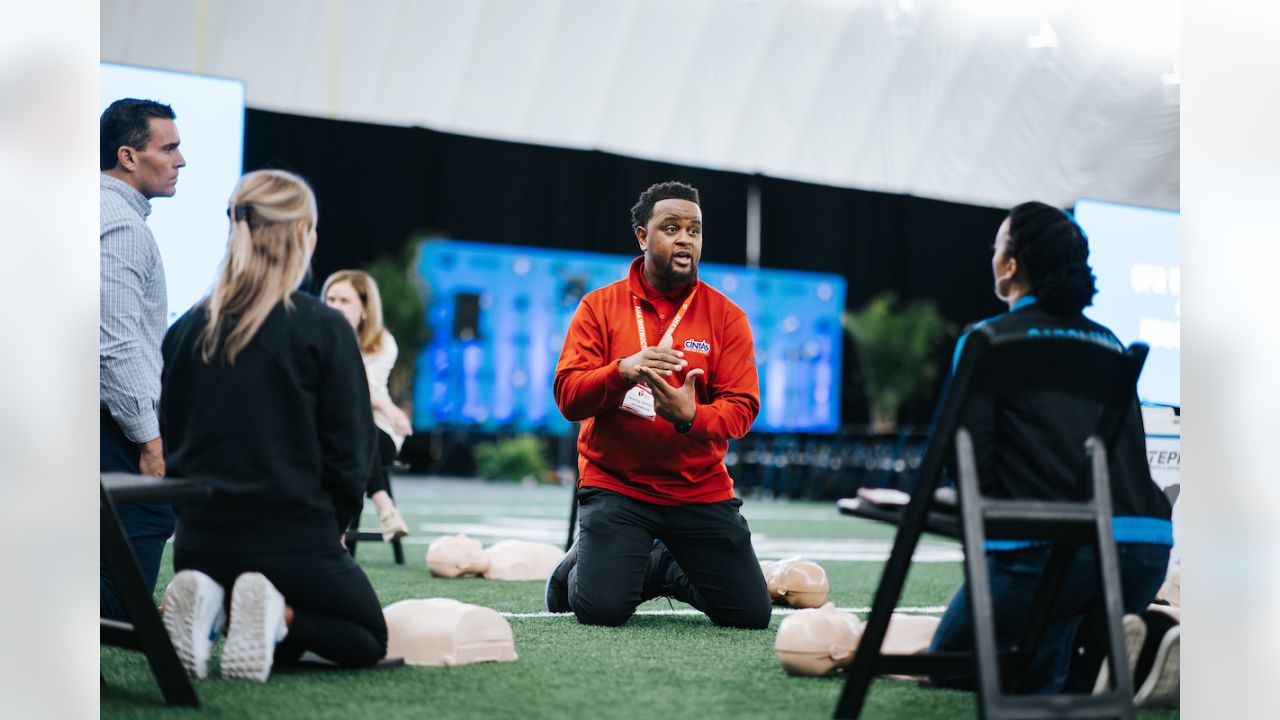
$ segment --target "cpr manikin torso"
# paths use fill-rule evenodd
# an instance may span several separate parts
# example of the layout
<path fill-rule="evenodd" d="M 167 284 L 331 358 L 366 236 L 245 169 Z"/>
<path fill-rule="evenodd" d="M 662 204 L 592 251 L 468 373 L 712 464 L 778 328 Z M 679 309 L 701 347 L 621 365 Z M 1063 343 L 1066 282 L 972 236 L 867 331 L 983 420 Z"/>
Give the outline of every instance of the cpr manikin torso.
<path fill-rule="evenodd" d="M 825 602 L 829 591 L 829 584 L 825 571 L 818 565 L 799 556 L 795 556 L 775 562 L 761 561 L 761 568 L 766 581 L 768 592 L 775 603 L 783 603 L 795 608 L 818 608 Z"/>
<path fill-rule="evenodd" d="M 506 540 L 496 543 L 485 550 L 480 542 L 464 535 L 454 535 L 440 538 L 430 544 L 426 554 L 426 561 L 429 571 L 436 576 L 449 578 L 467 575 L 483 575 L 488 579 L 513 581 L 546 580 L 565 555 L 564 551 L 552 545 L 518 540 Z"/>
<path fill-rule="evenodd" d="M 406 600 L 394 603 L 384 609 L 388 635 L 387 658 L 403 658 L 408 665 L 439 666 L 453 666 L 481 662 L 509 662 L 517 659 L 512 631 L 507 621 L 495 610 L 444 598 Z"/>
<path fill-rule="evenodd" d="M 530 580 L 546 580 L 565 556 L 565 551 L 553 545 L 517 540 L 503 540 L 487 548 L 488 566 L 484 573 L 485 578 L 496 580 L 525 581 Z"/>
<path fill-rule="evenodd" d="M 793 675 L 820 676 L 849 665 L 858 647 L 863 627 L 855 615 L 836 609 L 832 603 L 827 603 L 819 609 L 804 609 L 784 619 L 775 638 L 775 648 L 779 661 L 787 673 Z M 881 651 L 889 655 L 912 655 L 926 652 L 940 621 L 938 617 L 906 615 L 895 613 L 891 617 Z"/>

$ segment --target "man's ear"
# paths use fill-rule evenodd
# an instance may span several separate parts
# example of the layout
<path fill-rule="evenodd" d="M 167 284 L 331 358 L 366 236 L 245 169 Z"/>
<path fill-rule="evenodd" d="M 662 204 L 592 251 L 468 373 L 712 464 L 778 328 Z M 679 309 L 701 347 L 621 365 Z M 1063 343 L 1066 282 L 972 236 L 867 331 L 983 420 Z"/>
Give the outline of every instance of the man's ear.
<path fill-rule="evenodd" d="M 647 228 L 643 226 L 639 226 L 635 228 L 635 235 L 642 253 L 647 251 Z"/>
<path fill-rule="evenodd" d="M 125 145 L 121 145 L 117 150 L 117 162 L 118 166 L 131 171 L 136 167 L 137 162 L 135 152 L 132 147 Z"/>

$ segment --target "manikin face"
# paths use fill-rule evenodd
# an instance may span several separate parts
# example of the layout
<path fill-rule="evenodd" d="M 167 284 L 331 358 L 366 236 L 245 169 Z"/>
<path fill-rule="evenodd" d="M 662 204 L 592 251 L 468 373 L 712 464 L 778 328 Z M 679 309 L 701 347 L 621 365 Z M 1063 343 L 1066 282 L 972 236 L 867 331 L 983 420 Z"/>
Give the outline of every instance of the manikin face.
<path fill-rule="evenodd" d="M 145 148 L 127 148 L 126 152 L 132 160 L 132 176 L 135 188 L 147 199 L 155 197 L 172 197 L 175 193 L 180 168 L 185 166 L 185 159 L 179 149 L 180 139 L 174 120 L 165 118 L 149 118 L 150 137 Z"/>
<path fill-rule="evenodd" d="M 645 267 L 652 272 L 649 280 L 658 279 L 662 287 L 654 286 L 658 291 L 669 292 L 696 279 L 702 244 L 702 219 L 700 207 L 691 201 L 676 199 L 664 199 L 655 203 L 650 219 L 645 227 L 635 229 L 641 250 L 645 253 Z"/>
<path fill-rule="evenodd" d="M 354 329 L 358 329 L 360 322 L 365 311 L 365 307 L 353 285 L 347 281 L 342 281 L 331 284 L 327 291 L 324 300 L 326 305 L 339 311 Z"/>

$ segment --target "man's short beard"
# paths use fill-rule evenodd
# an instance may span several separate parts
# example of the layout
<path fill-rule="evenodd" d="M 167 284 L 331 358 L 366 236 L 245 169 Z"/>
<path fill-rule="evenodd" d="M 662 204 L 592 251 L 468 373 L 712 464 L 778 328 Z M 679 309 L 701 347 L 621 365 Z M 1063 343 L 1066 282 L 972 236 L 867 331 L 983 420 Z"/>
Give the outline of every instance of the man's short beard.
<path fill-rule="evenodd" d="M 689 272 L 681 272 L 675 269 L 670 261 L 666 265 L 661 267 L 661 273 L 664 280 L 672 287 L 678 287 L 692 282 L 697 280 L 698 275 L 697 263 L 691 263 Z"/>

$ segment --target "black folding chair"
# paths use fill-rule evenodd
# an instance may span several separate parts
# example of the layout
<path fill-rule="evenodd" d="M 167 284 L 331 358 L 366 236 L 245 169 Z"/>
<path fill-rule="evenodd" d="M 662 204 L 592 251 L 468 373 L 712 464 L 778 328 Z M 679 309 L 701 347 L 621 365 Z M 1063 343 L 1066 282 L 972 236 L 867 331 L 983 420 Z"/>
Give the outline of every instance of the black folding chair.
<path fill-rule="evenodd" d="M 112 473 L 100 476 L 100 529 L 101 557 L 114 582 L 122 604 L 133 622 L 129 623 L 100 618 L 100 643 L 143 652 L 159 685 L 166 703 L 173 706 L 198 706 L 198 699 L 166 631 L 115 508 L 115 502 L 190 502 L 207 498 L 210 492 L 209 486 L 192 481 Z"/>
<path fill-rule="evenodd" d="M 998 336 L 987 326 L 970 333 L 956 370 L 944 391 L 935 419 L 934 430 L 908 504 L 900 510 L 885 509 L 851 498 L 837 502 L 841 513 L 895 523 L 899 528 L 834 716 L 841 719 L 859 716 L 873 676 L 885 674 L 916 675 L 961 668 L 976 670 L 979 712 L 983 718 L 1134 718 L 1133 691 L 1124 644 L 1118 559 L 1111 526 L 1112 514 L 1107 457 L 1136 403 L 1135 385 L 1149 348 L 1139 343 L 1123 352 L 1085 338 L 1058 336 Z M 971 433 L 964 425 L 966 405 L 976 398 L 1009 396 L 1038 391 L 1055 391 L 1096 403 L 1099 418 L 1095 432 L 1080 440 L 1081 454 L 1077 486 L 1066 490 L 1070 499 L 1048 501 L 988 498 L 981 495 Z M 1112 692 L 1100 695 L 1008 695 L 1001 688 L 1017 689 L 1045 630 L 1055 595 L 1059 592 L 1076 548 L 1079 544 L 1097 544 L 1108 636 Z M 890 618 L 900 596 L 915 549 L 924 531 L 962 539 L 965 552 L 966 586 L 970 595 L 976 652 L 895 656 L 881 653 Z M 1046 539 L 1054 542 L 1018 644 L 1009 652 L 997 653 L 985 548 L 986 539 Z M 945 459 L 954 448 L 958 459 L 959 505 L 938 500 Z"/>
<path fill-rule="evenodd" d="M 383 543 L 383 538 L 381 532 L 365 531 L 360 530 L 360 523 L 363 512 L 363 508 L 356 513 L 344 535 L 345 546 L 353 559 L 356 555 L 358 543 L 364 541 Z M 405 565 L 404 551 L 400 538 L 395 538 L 390 542 L 393 552 L 394 560 L 397 565 Z M 391 465 L 386 468 L 387 476 L 387 494 L 394 499 L 391 484 Z"/>

